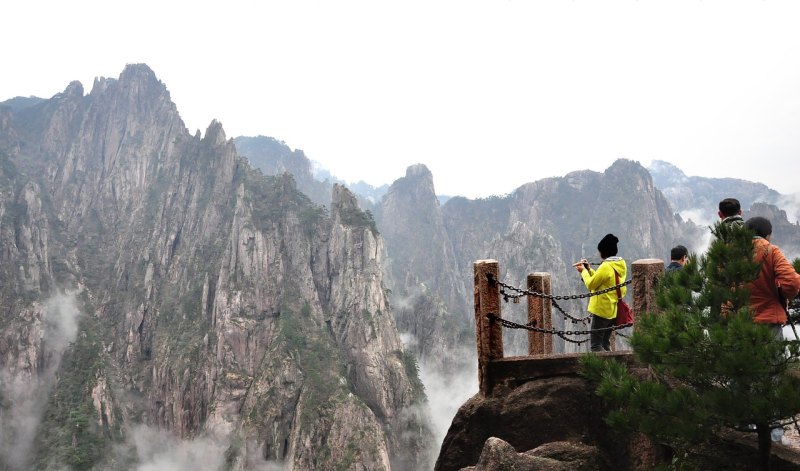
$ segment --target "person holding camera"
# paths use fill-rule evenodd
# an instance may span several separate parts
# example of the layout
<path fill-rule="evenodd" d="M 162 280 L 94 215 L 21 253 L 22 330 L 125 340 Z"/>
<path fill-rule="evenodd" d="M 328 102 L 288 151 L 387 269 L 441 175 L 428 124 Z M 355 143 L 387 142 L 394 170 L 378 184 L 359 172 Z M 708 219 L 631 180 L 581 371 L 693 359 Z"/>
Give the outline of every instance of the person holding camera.
<path fill-rule="evenodd" d="M 606 234 L 598 244 L 597 248 L 602 261 L 596 270 L 593 270 L 585 258 L 573 265 L 580 274 L 587 288 L 592 292 L 614 287 L 618 280 L 625 281 L 627 273 L 626 263 L 623 258 L 617 256 L 619 239 L 612 234 Z M 590 340 L 591 352 L 610 351 L 610 337 L 617 313 L 617 303 L 619 299 L 615 289 L 602 294 L 591 296 L 588 305 L 588 311 L 592 316 Z M 621 296 L 624 297 L 627 291 L 626 286 L 621 286 Z"/>

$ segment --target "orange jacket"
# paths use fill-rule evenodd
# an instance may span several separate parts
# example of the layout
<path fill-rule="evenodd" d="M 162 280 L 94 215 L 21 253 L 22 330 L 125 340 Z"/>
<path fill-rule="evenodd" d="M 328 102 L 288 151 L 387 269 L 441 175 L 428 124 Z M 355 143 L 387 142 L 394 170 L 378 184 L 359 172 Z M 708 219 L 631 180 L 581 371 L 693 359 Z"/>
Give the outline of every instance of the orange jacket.
<path fill-rule="evenodd" d="M 800 276 L 785 257 L 777 246 L 773 245 L 766 239 L 758 237 L 753 239 L 754 251 L 754 260 L 762 264 L 758 278 L 749 285 L 750 293 L 750 307 L 754 317 L 754 321 L 760 323 L 784 324 L 787 319 L 785 310 L 779 299 L 778 291 L 780 290 L 785 300 L 791 300 L 800 293 Z"/>

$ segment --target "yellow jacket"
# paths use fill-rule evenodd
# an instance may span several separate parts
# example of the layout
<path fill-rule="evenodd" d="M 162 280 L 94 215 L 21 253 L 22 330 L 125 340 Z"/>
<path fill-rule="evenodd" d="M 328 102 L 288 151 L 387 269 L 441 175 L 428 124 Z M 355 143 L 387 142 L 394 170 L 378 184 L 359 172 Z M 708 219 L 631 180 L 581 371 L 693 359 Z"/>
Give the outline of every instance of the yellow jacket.
<path fill-rule="evenodd" d="M 596 270 L 590 268 L 581 271 L 581 276 L 588 289 L 593 292 L 605 289 L 616 285 L 615 272 L 619 275 L 619 283 L 626 281 L 627 271 L 627 267 L 625 262 L 621 257 L 613 256 L 605 259 Z M 616 318 L 617 312 L 617 294 L 615 290 L 602 294 L 589 297 L 588 311 L 593 314 L 606 319 L 612 319 Z M 627 286 L 620 287 L 622 297 L 624 297 L 627 291 Z"/>

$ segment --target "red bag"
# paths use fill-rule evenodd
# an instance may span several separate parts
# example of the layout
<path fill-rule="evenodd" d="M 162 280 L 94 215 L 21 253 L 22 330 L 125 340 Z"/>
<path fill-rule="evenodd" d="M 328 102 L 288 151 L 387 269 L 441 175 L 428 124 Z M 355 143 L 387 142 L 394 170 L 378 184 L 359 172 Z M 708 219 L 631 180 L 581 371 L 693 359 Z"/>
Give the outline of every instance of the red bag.
<path fill-rule="evenodd" d="M 634 323 L 634 314 L 627 302 L 622 299 L 621 290 L 617 286 L 616 291 L 618 297 L 617 310 L 617 315 L 615 321 L 615 325 L 619 326 Z M 616 285 L 619 285 L 619 274 L 614 269 Z"/>
<path fill-rule="evenodd" d="M 633 324 L 634 322 L 634 315 L 632 310 L 628 304 L 622 299 L 619 299 L 617 306 L 617 315 L 615 321 L 615 325 L 620 326 L 620 325 Z"/>

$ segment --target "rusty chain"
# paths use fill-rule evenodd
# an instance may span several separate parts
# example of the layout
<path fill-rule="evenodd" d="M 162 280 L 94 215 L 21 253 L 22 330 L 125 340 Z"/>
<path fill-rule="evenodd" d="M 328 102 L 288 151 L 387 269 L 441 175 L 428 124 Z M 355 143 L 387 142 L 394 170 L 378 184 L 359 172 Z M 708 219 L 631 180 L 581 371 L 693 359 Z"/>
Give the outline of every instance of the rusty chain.
<path fill-rule="evenodd" d="M 600 290 L 581 294 L 563 295 L 555 295 L 521 289 L 498 280 L 494 280 L 492 274 L 488 273 L 487 276 L 490 282 L 495 282 L 503 288 L 501 291 L 506 301 L 513 297 L 515 301 L 523 296 L 531 296 L 554 300 L 571 300 L 582 299 L 610 292 L 627 285 L 631 283 L 632 279 L 620 283 L 611 287 Z M 518 295 L 505 293 L 505 289 L 519 293 Z"/>
<path fill-rule="evenodd" d="M 569 330 L 561 331 L 536 327 L 533 322 L 526 324 L 519 324 L 502 318 L 492 313 L 487 313 L 487 317 L 493 321 L 498 321 L 504 327 L 514 329 L 522 329 L 545 334 L 556 335 L 566 341 L 580 345 L 588 341 L 588 339 L 577 341 L 566 336 L 588 335 L 594 332 L 608 331 L 609 330 L 614 331 L 633 326 L 633 323 L 621 325 L 616 325 L 609 327 L 597 329 L 577 331 L 573 331 Z"/>

